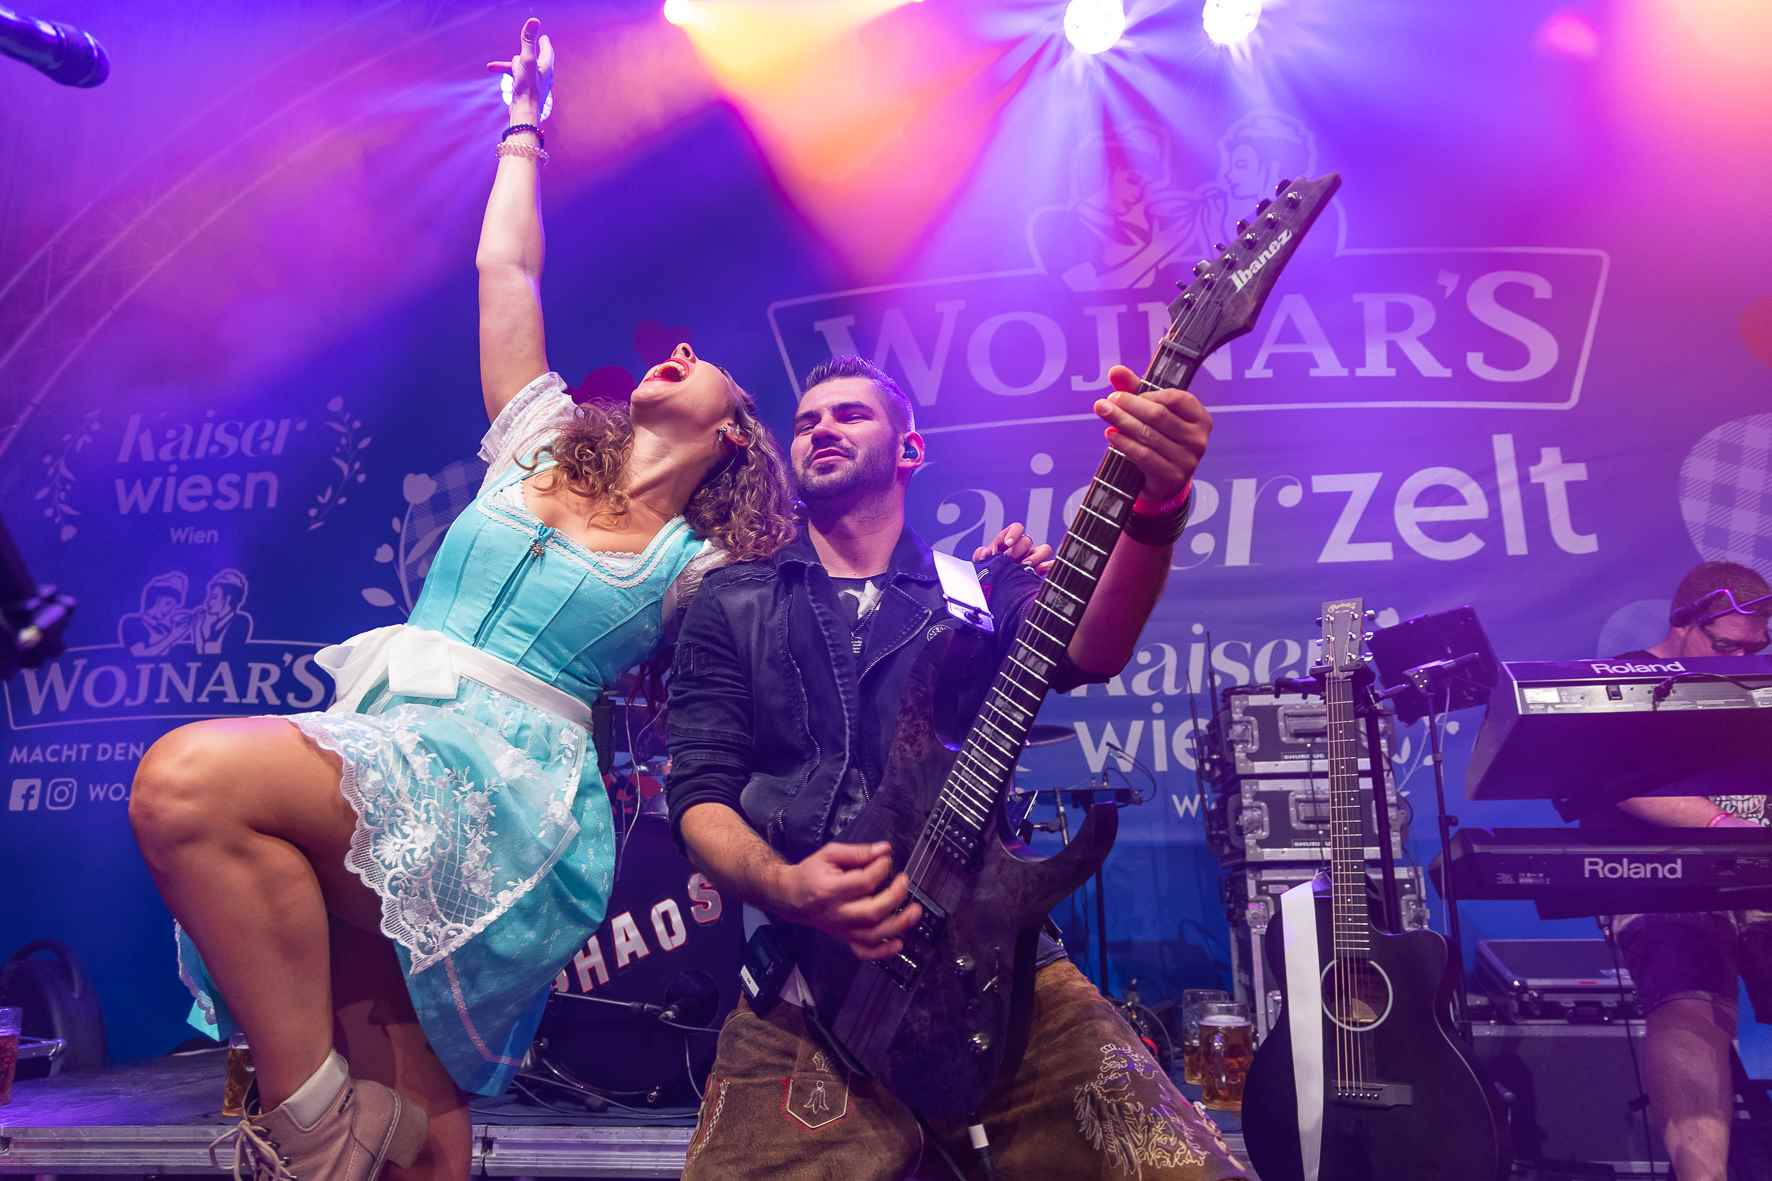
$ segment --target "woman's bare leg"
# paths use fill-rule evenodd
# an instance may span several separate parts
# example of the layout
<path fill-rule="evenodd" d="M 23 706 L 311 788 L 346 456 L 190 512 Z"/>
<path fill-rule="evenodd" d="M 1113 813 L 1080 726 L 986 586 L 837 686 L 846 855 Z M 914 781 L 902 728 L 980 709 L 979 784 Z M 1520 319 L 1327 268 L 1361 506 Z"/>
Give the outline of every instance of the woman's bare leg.
<path fill-rule="evenodd" d="M 166 734 L 150 748 L 137 770 L 129 811 L 139 844 L 170 909 L 201 949 L 204 960 L 253 1049 L 262 1107 L 272 1110 L 312 1075 L 332 1048 L 328 901 L 313 865 L 342 865 L 356 817 L 339 790 L 341 763 L 280 718 L 196 722 Z M 376 898 L 360 882 L 337 883 L 334 909 L 353 922 L 374 921 Z"/>
<path fill-rule="evenodd" d="M 423 1034 L 391 943 L 373 929 L 365 930 L 335 920 L 331 926 L 332 986 L 337 1046 L 350 1064 L 352 1076 L 386 1084 L 422 1106 L 430 1117 L 428 1138 L 420 1157 L 406 1170 L 389 1165 L 389 1181 L 458 1181 L 470 1174 L 472 1147 L 468 1098 L 455 1085 Z"/>

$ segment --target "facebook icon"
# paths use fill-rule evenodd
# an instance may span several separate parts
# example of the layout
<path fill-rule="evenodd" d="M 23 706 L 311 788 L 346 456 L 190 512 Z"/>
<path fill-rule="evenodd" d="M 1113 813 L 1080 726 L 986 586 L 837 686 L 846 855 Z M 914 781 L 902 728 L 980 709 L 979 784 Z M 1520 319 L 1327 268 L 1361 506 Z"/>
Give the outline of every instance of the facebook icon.
<path fill-rule="evenodd" d="M 21 779 L 13 779 L 9 800 L 9 810 L 14 812 L 38 810 L 40 804 L 42 783 L 41 779 Z"/>

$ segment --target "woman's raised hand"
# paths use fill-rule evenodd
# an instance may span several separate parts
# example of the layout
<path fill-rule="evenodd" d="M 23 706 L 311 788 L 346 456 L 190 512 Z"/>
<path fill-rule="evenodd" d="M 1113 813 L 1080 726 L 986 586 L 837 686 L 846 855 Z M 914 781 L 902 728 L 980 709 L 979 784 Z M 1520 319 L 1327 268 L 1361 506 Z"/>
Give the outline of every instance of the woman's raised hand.
<path fill-rule="evenodd" d="M 511 75 L 512 81 L 511 119 L 513 123 L 538 123 L 553 83 L 554 67 L 554 51 L 550 39 L 541 32 L 541 20 L 530 16 L 522 26 L 518 54 L 506 61 L 490 61 L 487 67 L 490 72 Z"/>

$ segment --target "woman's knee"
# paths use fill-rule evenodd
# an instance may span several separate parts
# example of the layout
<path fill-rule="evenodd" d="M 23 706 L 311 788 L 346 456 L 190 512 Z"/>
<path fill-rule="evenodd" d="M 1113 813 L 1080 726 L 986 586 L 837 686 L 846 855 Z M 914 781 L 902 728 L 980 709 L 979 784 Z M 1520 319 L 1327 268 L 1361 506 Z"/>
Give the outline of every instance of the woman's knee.
<path fill-rule="evenodd" d="M 219 771 L 227 740 L 214 732 L 213 723 L 197 722 L 170 731 L 150 746 L 137 767 L 129 803 L 129 818 L 143 847 L 167 848 L 191 842 L 215 830 L 227 817 L 221 805 L 225 798 Z"/>

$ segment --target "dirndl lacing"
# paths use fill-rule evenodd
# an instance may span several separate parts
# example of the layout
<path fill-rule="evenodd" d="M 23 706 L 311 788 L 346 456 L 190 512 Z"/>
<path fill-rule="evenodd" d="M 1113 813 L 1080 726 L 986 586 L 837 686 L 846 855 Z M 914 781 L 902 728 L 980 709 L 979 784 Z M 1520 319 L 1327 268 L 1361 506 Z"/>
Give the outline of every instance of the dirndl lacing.
<path fill-rule="evenodd" d="M 414 698 L 454 699 L 463 676 L 589 730 L 592 724 L 592 708 L 580 699 L 542 681 L 509 662 L 436 631 L 400 623 L 364 632 L 317 652 L 314 661 L 333 677 L 338 690 L 333 710 L 356 712 L 366 695 L 384 682 L 391 693 Z"/>

